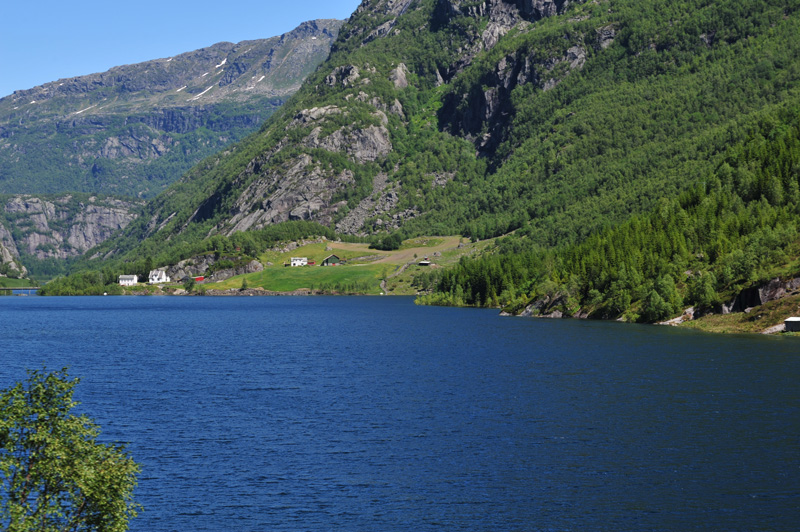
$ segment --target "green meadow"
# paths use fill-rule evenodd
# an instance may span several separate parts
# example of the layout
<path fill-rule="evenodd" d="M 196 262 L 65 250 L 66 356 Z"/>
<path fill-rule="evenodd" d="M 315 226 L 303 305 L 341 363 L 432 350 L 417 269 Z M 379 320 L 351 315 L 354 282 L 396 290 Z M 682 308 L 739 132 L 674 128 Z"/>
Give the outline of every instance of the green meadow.
<path fill-rule="evenodd" d="M 0 277 L 0 288 L 21 288 L 33 286 L 31 281 L 27 279 L 17 279 L 5 277 Z"/>
<path fill-rule="evenodd" d="M 223 289 L 240 288 L 244 285 L 248 288 L 261 288 L 271 291 L 287 292 L 301 289 L 320 290 L 333 293 L 382 294 L 381 281 L 391 279 L 389 292 L 399 294 L 414 293 L 413 289 L 402 289 L 404 284 L 410 287 L 410 282 L 398 283 L 395 275 L 405 266 L 416 271 L 420 267 L 413 265 L 419 260 L 436 252 L 449 257 L 464 254 L 454 252 L 461 240 L 457 237 L 419 237 L 405 241 L 398 251 L 381 251 L 369 248 L 367 244 L 328 242 L 308 244 L 287 252 L 279 251 L 268 251 L 259 256 L 259 261 L 265 266 L 263 271 L 234 277 L 225 281 L 203 284 L 208 289 Z M 286 266 L 292 257 L 304 257 L 317 264 L 301 267 Z M 337 266 L 320 266 L 321 262 L 332 253 L 347 262 Z"/>
<path fill-rule="evenodd" d="M 301 289 L 322 290 L 327 292 L 340 293 L 381 294 L 380 280 L 393 269 L 391 265 L 374 263 L 385 257 L 387 253 L 368 249 L 366 245 L 337 243 L 333 249 L 327 250 L 331 243 L 319 243 L 305 245 L 288 252 L 276 251 L 268 251 L 258 258 L 265 266 L 263 271 L 234 277 L 225 281 L 204 285 L 208 288 L 219 289 L 241 288 L 243 283 L 249 288 L 261 288 L 272 291 L 288 292 Z M 332 253 L 348 263 L 336 266 L 320 266 L 321 262 Z M 288 267 L 291 257 L 304 257 L 317 264 L 298 267 Z"/>
<path fill-rule="evenodd" d="M 340 293 L 381 294 L 380 283 L 384 265 L 372 264 L 366 265 L 319 266 L 285 267 L 281 265 L 266 267 L 263 271 L 239 276 L 217 283 L 205 285 L 209 288 L 218 289 L 241 288 L 245 280 L 247 288 L 255 288 L 259 287 L 272 291 L 291 291 L 303 289 L 321 290 Z"/>
<path fill-rule="evenodd" d="M 291 257 L 305 257 L 318 265 L 327 257 L 333 254 L 350 263 L 357 263 L 367 261 L 372 261 L 389 256 L 388 252 L 371 249 L 365 244 L 329 243 L 316 243 L 302 246 L 289 252 L 273 251 L 268 251 L 257 257 L 265 266 L 269 263 L 282 267 L 284 263 L 289 264 Z M 325 249 L 332 246 L 330 250 Z"/>

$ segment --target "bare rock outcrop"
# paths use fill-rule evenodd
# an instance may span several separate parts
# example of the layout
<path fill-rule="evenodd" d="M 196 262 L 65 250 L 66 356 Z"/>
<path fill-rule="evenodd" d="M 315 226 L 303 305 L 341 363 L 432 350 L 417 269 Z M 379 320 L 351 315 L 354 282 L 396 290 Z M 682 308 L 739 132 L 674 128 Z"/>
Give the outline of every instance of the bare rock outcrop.
<path fill-rule="evenodd" d="M 435 23 L 446 24 L 451 20 L 464 15 L 477 18 L 488 18 L 485 29 L 464 51 L 461 57 L 448 70 L 444 78 L 449 79 L 469 65 L 478 53 L 493 48 L 501 38 L 517 25 L 529 23 L 543 18 L 561 14 L 573 3 L 580 3 L 584 0 L 514 0 L 488 0 L 478 3 L 466 0 L 439 0 L 436 7 L 434 17 Z"/>
<path fill-rule="evenodd" d="M 582 70 L 587 58 L 587 49 L 582 37 L 577 34 L 560 55 L 544 55 L 538 50 L 529 51 L 519 50 L 500 59 L 493 70 L 486 73 L 477 85 L 470 87 L 468 92 L 460 94 L 454 92 L 447 96 L 440 114 L 448 128 L 452 133 L 466 136 L 474 141 L 480 151 L 491 152 L 502 140 L 503 130 L 513 110 L 511 106 L 511 93 L 520 85 L 533 84 L 543 90 L 549 90 L 555 87 L 573 71 Z"/>
<path fill-rule="evenodd" d="M 19 252 L 17 248 L 16 243 L 12 234 L 6 227 L 3 223 L 0 223 L 0 244 L 5 250 L 8 254 L 9 252 L 12 257 L 19 257 Z"/>
<path fill-rule="evenodd" d="M 527 16 L 531 16 L 536 20 L 547 17 L 556 15 L 563 12 L 570 4 L 569 0 L 521 0 L 521 6 L 523 13 Z"/>
<path fill-rule="evenodd" d="M 339 107 L 332 105 L 321 107 L 301 110 L 287 127 L 287 129 L 316 122 L 328 116 L 342 113 L 342 111 Z"/>
<path fill-rule="evenodd" d="M 375 160 L 386 155 L 392 150 L 392 146 L 389 133 L 384 124 L 378 126 L 372 125 L 363 129 L 357 129 L 341 128 L 326 136 L 322 136 L 322 130 L 319 126 L 312 131 L 305 140 L 306 145 L 313 148 L 321 148 L 333 152 L 344 152 L 351 156 L 355 162 L 362 163 Z"/>
<path fill-rule="evenodd" d="M 279 168 L 269 170 L 251 182 L 239 196 L 234 205 L 231 218 L 224 226 L 217 228 L 228 234 L 249 229 L 257 229 L 270 224 L 291 220 L 315 220 L 321 223 L 329 223 L 338 209 L 338 205 L 332 203 L 333 194 L 342 187 L 351 185 L 354 181 L 352 172 L 344 170 L 337 174 L 332 175 L 315 163 L 311 156 L 304 154 L 298 156 Z"/>
<path fill-rule="evenodd" d="M 534 301 L 525 308 L 519 315 L 522 317 L 544 317 L 559 318 L 569 316 L 563 310 L 567 300 L 566 296 L 560 293 L 548 295 Z"/>
<path fill-rule="evenodd" d="M 609 47 L 615 40 L 616 32 L 614 25 L 607 25 L 596 30 L 598 40 L 598 44 L 600 48 L 604 49 Z"/>
<path fill-rule="evenodd" d="M 0 277 L 24 278 L 27 274 L 27 269 L 21 264 L 16 256 L 12 254 L 10 250 L 0 243 Z"/>
<path fill-rule="evenodd" d="M 49 199 L 26 195 L 12 197 L 3 207 L 10 228 L 0 227 L 0 241 L 16 258 L 22 253 L 41 259 L 51 258 L 62 259 L 79 255 L 103 242 L 117 231 L 123 229 L 137 216 L 136 211 L 142 203 L 109 198 L 100 199 L 94 196 L 81 200 L 70 195 Z"/>
<path fill-rule="evenodd" d="M 107 205 L 101 206 L 91 204 L 87 205 L 83 211 L 79 212 L 70 226 L 66 240 L 73 249 L 81 253 L 98 245 L 106 240 L 115 232 L 125 228 L 135 217 L 131 213 L 129 204 L 119 201 Z"/>
<path fill-rule="evenodd" d="M 326 84 L 332 87 L 339 85 L 342 87 L 346 87 L 354 85 L 356 81 L 360 78 L 360 72 L 358 67 L 351 65 L 336 67 L 325 79 Z"/>
<path fill-rule="evenodd" d="M 759 306 L 771 301 L 777 300 L 790 295 L 795 295 L 800 293 L 800 278 L 795 278 L 785 281 L 779 278 L 775 278 L 760 286 L 749 287 L 742 290 L 737 295 L 729 304 L 722 305 L 722 314 L 726 314 L 734 312 L 744 312 L 753 307 Z"/>
<path fill-rule="evenodd" d="M 356 234 L 361 230 L 367 218 L 374 215 L 377 202 L 375 198 L 382 194 L 388 185 L 388 176 L 384 173 L 379 173 L 374 177 L 373 182 L 372 194 L 363 200 L 341 220 L 336 225 L 336 230 L 341 233 L 350 234 Z"/>
<path fill-rule="evenodd" d="M 409 72 L 405 64 L 401 62 L 396 68 L 391 71 L 389 78 L 392 83 L 396 89 L 403 89 L 408 87 L 408 83 L 407 76 Z"/>
<path fill-rule="evenodd" d="M 211 281 L 221 281 L 237 275 L 259 272 L 263 270 L 263 265 L 255 259 L 244 261 L 239 257 L 234 257 L 222 255 L 218 256 L 213 253 L 203 254 L 182 261 L 175 265 L 166 268 L 167 275 L 174 281 L 179 281 L 186 277 L 195 277 L 202 276 Z M 234 264 L 230 267 L 216 268 L 214 266 L 228 263 Z"/>
<path fill-rule="evenodd" d="M 677 317 L 658 323 L 660 325 L 665 325 L 676 326 L 682 323 L 693 320 L 694 318 L 695 311 L 694 307 L 690 307 L 685 309 L 681 315 Z"/>
<path fill-rule="evenodd" d="M 405 116 L 402 104 L 396 99 L 390 104 L 385 103 L 382 99 L 376 96 L 372 97 L 361 90 L 355 97 L 355 100 L 372 105 L 378 112 L 383 114 L 382 123 L 386 126 L 386 118 L 385 113 L 390 113 L 400 117 L 401 118 L 405 118 Z M 348 94 L 345 98 L 348 100 L 354 96 Z"/>
<path fill-rule="evenodd" d="M 800 278 L 785 280 L 775 278 L 763 284 L 742 289 L 732 301 L 717 308 L 703 313 L 695 311 L 694 307 L 687 308 L 681 315 L 672 319 L 658 323 L 662 325 L 676 325 L 699 318 L 710 313 L 717 313 L 726 314 L 743 312 L 748 313 L 755 307 L 786 297 L 800 294 Z M 782 331 L 783 324 L 764 330 L 765 335 Z"/>
<path fill-rule="evenodd" d="M 362 46 L 378 38 L 391 34 L 399 16 L 405 13 L 413 4 L 415 0 L 366 0 L 361 2 L 353 15 L 358 15 L 367 11 L 374 17 L 379 17 L 385 21 L 376 27 L 364 26 L 352 23 L 352 17 L 350 25 L 345 27 L 347 33 L 345 34 L 346 40 L 355 39 L 361 39 Z M 337 47 L 335 42 L 331 50 L 336 51 Z"/>

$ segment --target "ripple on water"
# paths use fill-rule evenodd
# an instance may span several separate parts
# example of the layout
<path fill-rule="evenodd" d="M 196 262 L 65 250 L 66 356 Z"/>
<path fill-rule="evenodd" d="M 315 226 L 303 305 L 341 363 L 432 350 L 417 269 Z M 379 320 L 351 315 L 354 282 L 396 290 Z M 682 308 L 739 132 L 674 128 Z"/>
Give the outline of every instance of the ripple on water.
<path fill-rule="evenodd" d="M 102 425 L 105 439 L 124 441 L 142 468 L 137 496 L 146 511 L 132 523 L 132 531 L 216 530 L 710 530 L 790 530 L 800 515 L 800 465 L 797 454 L 800 362 L 796 339 L 711 336 L 673 329 L 566 320 L 501 319 L 494 311 L 416 307 L 407 298 L 140 298 L 4 298 L 0 313 L 4 342 L 0 355 L 0 375 L 7 384 L 23 377 L 25 367 L 67 367 L 83 381 L 76 392 L 84 410 Z"/>

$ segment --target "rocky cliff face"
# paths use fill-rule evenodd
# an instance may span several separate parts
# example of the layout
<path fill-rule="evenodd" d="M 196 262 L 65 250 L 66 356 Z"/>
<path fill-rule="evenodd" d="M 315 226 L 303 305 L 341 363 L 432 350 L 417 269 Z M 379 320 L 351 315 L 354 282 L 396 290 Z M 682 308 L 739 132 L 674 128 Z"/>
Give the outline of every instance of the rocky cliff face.
<path fill-rule="evenodd" d="M 58 197 L 13 196 L 4 198 L 0 213 L 0 243 L 7 254 L 17 260 L 22 256 L 28 256 L 38 259 L 63 259 L 77 256 L 108 239 L 113 233 L 125 228 L 137 215 L 135 211 L 144 204 L 110 198 L 99 198 L 95 196 L 80 196 L 69 195 Z"/>
<path fill-rule="evenodd" d="M 251 181 L 245 186 L 231 210 L 231 218 L 219 227 L 227 234 L 289 220 L 315 220 L 325 224 L 332 223 L 334 216 L 345 203 L 335 201 L 335 193 L 342 188 L 353 185 L 355 181 L 354 173 L 347 168 L 332 173 L 321 165 L 309 153 L 292 158 L 285 164 L 264 173 L 251 180 L 247 173 L 240 182 L 244 184 L 245 178 Z M 389 133 L 384 123 L 372 124 L 362 127 L 344 126 L 327 135 L 322 134 L 325 116 L 338 115 L 343 111 L 335 106 L 325 109 L 315 109 L 303 110 L 287 128 L 287 132 L 298 126 L 298 122 L 308 124 L 307 119 L 312 116 L 314 124 L 301 141 L 303 146 L 341 155 L 359 165 L 378 160 L 391 152 L 392 146 Z"/>
<path fill-rule="evenodd" d="M 237 256 L 220 256 L 211 253 L 203 255 L 199 255 L 182 261 L 166 269 L 166 273 L 175 282 L 187 277 L 205 276 L 206 280 L 215 282 L 224 280 L 234 276 L 263 271 L 263 265 L 256 260 L 245 260 Z"/>
<path fill-rule="evenodd" d="M 16 256 L 4 245 L 0 243 L 0 277 L 24 278 L 27 274 L 27 269 L 22 265 L 17 256 Z M 3 238 L 4 229 L 1 225 L 0 228 L 0 238 Z"/>
<path fill-rule="evenodd" d="M 0 193 L 56 193 L 65 191 L 153 196 L 199 161 L 252 131 L 300 87 L 303 80 L 325 59 L 342 23 L 335 20 L 318 20 L 304 23 L 290 33 L 268 39 L 218 44 L 192 52 L 138 64 L 116 67 L 106 72 L 56 81 L 0 99 Z"/>
<path fill-rule="evenodd" d="M 614 26 L 600 27 L 590 34 L 572 29 L 566 23 L 561 38 L 542 46 L 522 46 L 497 56 L 491 69 L 484 68 L 480 78 L 455 79 L 454 90 L 445 97 L 439 116 L 442 126 L 451 133 L 470 139 L 483 154 L 490 155 L 504 138 L 506 128 L 513 114 L 512 94 L 517 87 L 531 85 L 540 90 L 550 90 L 573 72 L 582 70 L 590 51 L 607 48 L 615 38 Z M 521 33 L 534 30 L 531 22 L 563 13 L 571 4 L 569 0 L 558 1 L 544 0 L 489 0 L 477 5 L 471 2 L 464 8 L 460 0 L 440 0 L 440 15 L 449 18 L 464 11 L 489 18 L 486 28 L 461 58 L 442 74 L 444 80 L 451 80 L 467 68 L 477 54 L 493 48 L 501 38 L 513 29 Z M 571 22 L 582 22 L 581 17 Z"/>
<path fill-rule="evenodd" d="M 786 281 L 779 278 L 774 278 L 764 284 L 752 286 L 744 289 L 728 304 L 722 304 L 720 310 L 722 314 L 728 314 L 732 312 L 749 312 L 749 309 L 792 295 L 797 295 L 800 290 L 800 278 L 793 278 Z"/>

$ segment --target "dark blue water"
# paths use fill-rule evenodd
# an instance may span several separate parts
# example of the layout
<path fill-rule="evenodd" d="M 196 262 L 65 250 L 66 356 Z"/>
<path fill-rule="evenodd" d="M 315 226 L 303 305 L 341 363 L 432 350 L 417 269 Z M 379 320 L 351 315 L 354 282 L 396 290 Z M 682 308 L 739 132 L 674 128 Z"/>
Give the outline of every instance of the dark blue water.
<path fill-rule="evenodd" d="M 481 531 L 693 531 L 783 531 L 799 529 L 800 513 L 800 338 L 708 335 L 662 327 L 585 321 L 500 318 L 495 311 L 416 307 L 407 298 L 182 298 L 178 297 L 22 298 L 0 298 L 0 388 L 25 377 L 25 368 L 69 366 L 71 374 L 83 378 L 76 392 L 81 408 L 102 426 L 104 439 L 123 441 L 143 468 L 136 497 L 146 509 L 131 525 L 138 532 L 311 530 L 396 531 L 460 530 Z"/>

